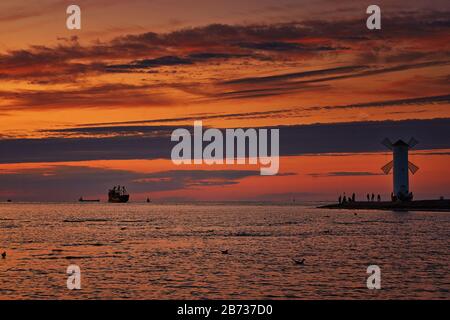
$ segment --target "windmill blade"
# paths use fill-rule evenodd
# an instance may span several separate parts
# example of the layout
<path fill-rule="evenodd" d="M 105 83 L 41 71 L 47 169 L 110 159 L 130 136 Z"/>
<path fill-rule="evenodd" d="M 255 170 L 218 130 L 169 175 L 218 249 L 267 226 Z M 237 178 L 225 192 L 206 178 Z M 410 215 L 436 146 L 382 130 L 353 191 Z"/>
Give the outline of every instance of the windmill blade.
<path fill-rule="evenodd" d="M 411 148 L 412 148 L 420 142 L 418 141 L 413 137 L 409 140 L 408 144 L 410 149 Z"/>
<path fill-rule="evenodd" d="M 408 169 L 412 172 L 410 173 L 415 174 L 419 169 L 420 168 L 411 162 L 408 162 Z"/>
<path fill-rule="evenodd" d="M 392 142 L 388 139 L 390 138 L 385 138 L 381 143 L 389 149 L 392 150 Z"/>
<path fill-rule="evenodd" d="M 389 173 L 393 167 L 393 161 L 390 161 L 390 162 L 386 164 L 386 165 L 381 168 L 381 169 L 385 174 L 389 174 Z"/>

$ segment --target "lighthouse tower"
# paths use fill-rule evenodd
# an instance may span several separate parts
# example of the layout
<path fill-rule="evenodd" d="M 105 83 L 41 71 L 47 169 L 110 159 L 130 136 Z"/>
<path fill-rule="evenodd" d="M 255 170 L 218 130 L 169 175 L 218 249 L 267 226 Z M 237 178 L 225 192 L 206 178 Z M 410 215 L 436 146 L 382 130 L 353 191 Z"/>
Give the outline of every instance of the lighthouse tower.
<path fill-rule="evenodd" d="M 388 175 L 392 168 L 393 170 L 393 194 L 398 200 L 405 201 L 412 201 L 413 195 L 409 189 L 409 171 L 414 174 L 420 169 L 408 160 L 408 151 L 412 148 L 419 142 L 413 138 L 407 143 L 402 140 L 398 140 L 397 142 L 393 143 L 387 138 L 381 143 L 393 151 L 393 160 L 382 167 L 383 172 Z"/>

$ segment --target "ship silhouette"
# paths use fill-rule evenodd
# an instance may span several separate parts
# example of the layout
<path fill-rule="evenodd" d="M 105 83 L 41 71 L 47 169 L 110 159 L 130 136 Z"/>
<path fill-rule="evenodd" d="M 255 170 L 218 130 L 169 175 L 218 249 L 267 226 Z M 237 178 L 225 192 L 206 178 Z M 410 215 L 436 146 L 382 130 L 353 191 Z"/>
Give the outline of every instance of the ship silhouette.
<path fill-rule="evenodd" d="M 98 199 L 85 199 L 82 197 L 80 197 L 79 200 L 79 202 L 100 202 L 100 200 Z"/>
<path fill-rule="evenodd" d="M 114 186 L 112 190 L 111 188 L 108 193 L 108 202 L 113 203 L 126 203 L 129 201 L 129 197 L 130 197 L 124 186 Z"/>

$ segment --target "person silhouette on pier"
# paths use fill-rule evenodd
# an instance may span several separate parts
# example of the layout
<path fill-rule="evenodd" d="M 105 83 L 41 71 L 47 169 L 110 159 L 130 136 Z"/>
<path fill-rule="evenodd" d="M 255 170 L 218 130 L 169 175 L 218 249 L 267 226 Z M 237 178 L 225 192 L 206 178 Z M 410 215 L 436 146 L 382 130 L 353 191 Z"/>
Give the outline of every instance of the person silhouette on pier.
<path fill-rule="evenodd" d="M 356 198 L 356 196 L 354 192 L 352 195 L 352 202 L 355 202 Z"/>
<path fill-rule="evenodd" d="M 373 192 L 371 196 L 371 201 L 373 202 L 375 198 L 375 196 Z"/>
<path fill-rule="evenodd" d="M 381 202 L 381 196 L 382 195 L 378 194 L 377 199 L 378 202 Z"/>
<path fill-rule="evenodd" d="M 342 197 L 340 194 L 338 200 L 339 204 L 342 204 Z"/>
<path fill-rule="evenodd" d="M 367 196 L 367 200 L 369 203 L 370 199 L 370 196 L 368 192 Z"/>

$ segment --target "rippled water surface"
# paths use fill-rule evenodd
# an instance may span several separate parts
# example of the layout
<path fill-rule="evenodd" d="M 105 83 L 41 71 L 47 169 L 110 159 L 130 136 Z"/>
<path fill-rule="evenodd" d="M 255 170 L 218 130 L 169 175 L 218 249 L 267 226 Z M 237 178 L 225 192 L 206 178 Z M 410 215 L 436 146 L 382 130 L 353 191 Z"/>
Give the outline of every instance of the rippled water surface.
<path fill-rule="evenodd" d="M 99 204 L 1 204 L 0 209 L 0 251 L 7 251 L 7 259 L 0 259 L 0 299 L 25 298 L 47 299 L 56 298 L 145 299 L 253 299 L 312 299 L 329 298 L 361 299 L 416 298 L 450 299 L 449 251 L 450 243 L 450 213 L 359 211 L 356 216 L 353 211 L 322 210 L 309 206 L 229 205 L 219 204 L 215 205 Z M 66 269 L 71 264 L 79 265 L 82 272 L 82 291 L 69 291 L 66 286 Z M 382 290 L 368 290 L 366 286 L 366 268 L 373 264 L 380 266 L 382 274 Z M 307 259 L 304 266 L 296 266 L 290 258 Z M 226 249 L 230 250 L 227 256 L 220 252 Z"/>

